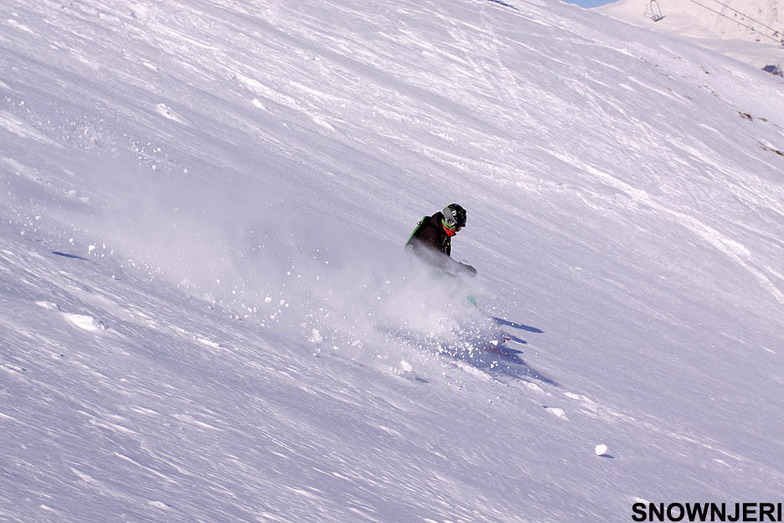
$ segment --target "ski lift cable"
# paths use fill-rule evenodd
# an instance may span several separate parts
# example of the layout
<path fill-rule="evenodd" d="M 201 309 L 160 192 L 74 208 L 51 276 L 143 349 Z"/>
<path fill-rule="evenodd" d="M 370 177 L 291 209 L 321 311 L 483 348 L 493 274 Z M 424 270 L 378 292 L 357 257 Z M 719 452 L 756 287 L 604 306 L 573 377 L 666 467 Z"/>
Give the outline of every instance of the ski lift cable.
<path fill-rule="evenodd" d="M 764 23 L 759 21 L 736 9 L 724 3 L 719 0 L 712 0 L 715 2 L 729 10 L 734 12 L 759 25 L 766 28 L 775 33 L 782 33 L 779 31 L 774 28 L 769 26 Z"/>
<path fill-rule="evenodd" d="M 781 43 L 779 39 L 761 32 L 753 27 L 736 20 L 734 20 L 730 17 L 712 8 L 700 3 L 695 0 L 690 0 L 691 2 L 708 10 L 719 15 L 728 19 L 754 32 L 758 33 L 762 36 L 770 39 L 778 43 Z"/>
<path fill-rule="evenodd" d="M 700 3 L 695 0 L 689 0 L 694 3 L 708 10 L 732 21 L 754 32 L 756 32 L 765 37 L 773 40 L 779 43 L 780 41 L 774 37 L 759 31 L 753 27 L 732 18 L 717 10 Z M 779 31 L 762 23 L 757 21 L 741 12 L 728 6 L 717 0 L 712 0 L 723 6 L 772 31 L 776 34 L 780 34 Z"/>

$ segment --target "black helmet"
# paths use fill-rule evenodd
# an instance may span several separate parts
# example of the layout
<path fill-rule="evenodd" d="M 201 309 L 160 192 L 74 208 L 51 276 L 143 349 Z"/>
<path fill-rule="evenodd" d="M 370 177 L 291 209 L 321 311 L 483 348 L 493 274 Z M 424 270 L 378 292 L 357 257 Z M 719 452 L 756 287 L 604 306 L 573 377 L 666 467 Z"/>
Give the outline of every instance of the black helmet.
<path fill-rule="evenodd" d="M 443 221 L 444 225 L 452 229 L 465 227 L 466 223 L 466 212 L 464 208 L 458 204 L 453 203 L 444 208 L 443 213 L 444 217 Z"/>

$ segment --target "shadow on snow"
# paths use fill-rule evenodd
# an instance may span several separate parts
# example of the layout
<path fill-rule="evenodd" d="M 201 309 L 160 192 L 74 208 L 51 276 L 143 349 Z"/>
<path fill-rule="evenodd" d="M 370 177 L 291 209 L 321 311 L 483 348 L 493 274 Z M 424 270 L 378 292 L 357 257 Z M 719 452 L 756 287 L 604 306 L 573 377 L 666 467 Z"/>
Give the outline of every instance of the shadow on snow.
<path fill-rule="evenodd" d="M 502 6 L 514 9 L 515 10 L 517 10 L 518 9 L 514 6 L 508 3 L 501 0 L 489 0 L 490 2 L 502 5 Z"/>
<path fill-rule="evenodd" d="M 52 251 L 52 254 L 58 256 L 66 258 L 80 260 L 85 261 L 89 261 L 88 259 L 77 255 L 62 252 L 58 251 Z"/>
<path fill-rule="evenodd" d="M 501 326 L 507 326 L 516 329 L 538 334 L 542 334 L 545 332 L 537 328 L 526 325 L 516 323 L 511 321 L 496 317 L 492 317 L 493 321 L 497 324 Z"/>
<path fill-rule="evenodd" d="M 498 356 L 498 362 L 493 362 L 497 366 L 495 370 L 500 370 L 505 374 L 519 379 L 534 380 L 546 383 L 555 386 L 560 386 L 557 382 L 528 364 L 522 357 L 523 351 L 508 347 L 510 342 L 522 345 L 529 345 L 526 340 L 507 332 L 503 332 L 503 343 L 483 348 L 486 352 Z M 500 327 L 506 327 L 520 331 L 538 334 L 544 334 L 542 330 L 535 327 L 518 323 L 494 316 L 492 320 Z"/>
<path fill-rule="evenodd" d="M 527 363 L 522 356 L 524 352 L 509 346 L 512 344 L 527 345 L 528 341 L 505 332 L 499 332 L 497 339 L 488 339 L 486 335 L 458 332 L 447 338 L 403 331 L 399 329 L 390 329 L 386 333 L 417 348 L 429 351 L 487 372 L 493 374 L 531 382 L 540 382 L 559 387 L 558 383 Z M 493 321 L 498 325 L 528 332 L 542 334 L 543 330 L 494 317 Z"/>

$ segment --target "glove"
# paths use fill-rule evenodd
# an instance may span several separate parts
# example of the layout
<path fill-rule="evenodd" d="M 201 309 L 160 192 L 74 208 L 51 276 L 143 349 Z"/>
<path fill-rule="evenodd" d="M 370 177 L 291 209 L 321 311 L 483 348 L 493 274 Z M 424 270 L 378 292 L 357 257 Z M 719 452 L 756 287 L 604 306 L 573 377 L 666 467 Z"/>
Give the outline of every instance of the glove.
<path fill-rule="evenodd" d="M 475 277 L 477 273 L 477 270 L 472 266 L 468 264 L 460 262 L 460 264 L 462 268 L 467 275 L 471 277 Z"/>

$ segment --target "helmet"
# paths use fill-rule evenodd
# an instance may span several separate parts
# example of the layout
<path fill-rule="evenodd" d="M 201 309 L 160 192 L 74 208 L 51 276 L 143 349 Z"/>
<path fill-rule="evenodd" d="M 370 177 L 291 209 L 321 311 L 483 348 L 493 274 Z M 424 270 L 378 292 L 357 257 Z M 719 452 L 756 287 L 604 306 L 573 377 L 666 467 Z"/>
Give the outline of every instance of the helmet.
<path fill-rule="evenodd" d="M 443 213 L 444 217 L 443 221 L 443 225 L 450 229 L 458 229 L 464 227 L 466 224 L 466 212 L 464 208 L 458 204 L 453 203 L 444 208 Z"/>

